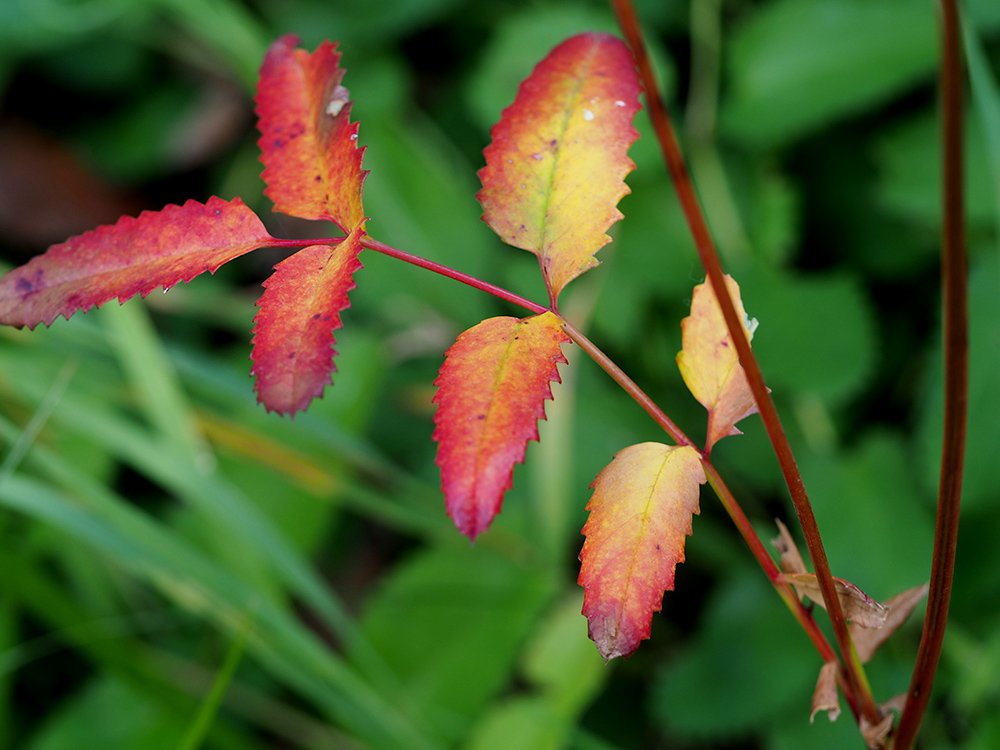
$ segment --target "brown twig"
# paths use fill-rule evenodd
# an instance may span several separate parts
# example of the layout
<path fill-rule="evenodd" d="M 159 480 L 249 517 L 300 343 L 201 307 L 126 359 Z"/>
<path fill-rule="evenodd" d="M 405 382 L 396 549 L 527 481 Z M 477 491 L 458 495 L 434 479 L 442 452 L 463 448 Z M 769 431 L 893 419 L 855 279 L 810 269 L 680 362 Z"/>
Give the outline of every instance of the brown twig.
<path fill-rule="evenodd" d="M 967 264 L 965 251 L 962 130 L 962 72 L 958 8 L 955 0 L 941 0 L 941 28 L 942 50 L 939 75 L 941 99 L 941 128 L 943 183 L 942 287 L 944 315 L 944 422 L 937 516 L 927 609 L 921 640 L 905 705 L 895 734 L 894 745 L 898 750 L 907 750 L 912 747 L 928 704 L 945 633 L 954 572 L 966 436 L 968 357 Z"/>
<path fill-rule="evenodd" d="M 742 323 L 726 287 L 722 267 L 664 104 L 661 99 L 631 0 L 612 0 L 619 23 L 635 56 L 646 95 L 649 115 L 702 263 L 716 296 L 760 412 L 762 420 L 776 455 L 796 512 L 842 657 L 842 665 L 849 690 L 858 700 L 864 716 L 872 723 L 878 723 L 883 716 L 875 703 L 859 662 L 854 659 L 850 636 L 812 508 L 785 432 L 752 350 L 743 333 Z"/>

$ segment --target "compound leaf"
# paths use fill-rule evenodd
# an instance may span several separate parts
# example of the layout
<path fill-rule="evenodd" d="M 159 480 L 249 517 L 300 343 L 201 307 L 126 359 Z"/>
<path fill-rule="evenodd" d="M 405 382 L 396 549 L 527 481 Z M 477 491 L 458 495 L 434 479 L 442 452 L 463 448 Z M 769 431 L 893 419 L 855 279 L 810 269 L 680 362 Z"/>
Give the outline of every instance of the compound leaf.
<path fill-rule="evenodd" d="M 693 395 L 709 412 L 706 451 L 710 451 L 715 442 L 724 437 L 742 433 L 734 426 L 738 421 L 756 412 L 757 407 L 712 287 L 707 281 L 694 287 L 690 316 L 682 321 L 682 350 L 677 356 L 677 363 L 684 381 Z M 743 322 L 748 342 L 752 337 L 757 322 L 748 319 L 743 307 L 738 284 L 727 275 L 726 284 L 739 316 Z"/>
<path fill-rule="evenodd" d="M 435 384 L 439 388 L 434 398 L 436 405 L 434 438 L 438 443 L 436 462 L 440 466 L 447 511 L 460 531 L 473 539 L 485 530 L 500 510 L 504 493 L 511 485 L 514 465 L 523 461 L 528 440 L 538 439 L 537 421 L 544 418 L 544 400 L 552 398 L 550 382 L 559 380 L 557 364 L 566 361 L 559 347 L 570 340 L 563 331 L 558 317 L 549 312 L 529 318 L 497 317 L 487 319 L 461 334 L 449 350 Z"/>
<path fill-rule="evenodd" d="M 486 166 L 478 173 L 484 188 L 477 194 L 484 211 L 483 218 L 506 243 L 536 254 L 553 301 L 568 282 L 598 263 L 593 254 L 610 241 L 606 230 L 623 216 L 615 206 L 629 191 L 623 179 L 635 166 L 626 153 L 638 135 L 630 122 L 638 108 L 639 84 L 631 54 L 622 41 L 608 34 L 588 33 L 572 37 L 555 48 L 523 82 L 513 104 L 505 110 L 492 131 L 492 142 L 485 150 Z"/>
<path fill-rule="evenodd" d="M 262 65 L 256 98 L 256 106 L 259 119 L 261 160 L 264 165 L 263 178 L 267 186 L 265 191 L 280 212 L 306 219 L 333 220 L 346 234 L 363 221 L 362 186 L 367 173 L 361 166 L 364 149 L 357 149 L 358 124 L 350 122 L 350 93 L 340 84 L 345 71 L 339 67 L 340 55 L 335 45 L 325 41 L 312 53 L 296 48 L 297 38 L 286 34 L 272 45 Z"/>
<path fill-rule="evenodd" d="M 580 555 L 581 567 L 578 581 L 585 589 L 583 613 L 588 619 L 590 636 L 606 660 L 632 653 L 642 640 L 649 637 L 653 612 L 660 611 L 664 592 L 673 589 L 675 566 L 684 560 L 685 537 L 691 533 L 692 515 L 698 513 L 699 485 L 706 481 L 698 452 L 689 446 L 677 447 L 650 442 L 631 446 L 619 452 L 593 482 L 593 494 L 587 506 L 590 514 L 583 530 L 586 540 Z"/>
<path fill-rule="evenodd" d="M 44 253 L 0 279 L 0 323 L 33 328 L 40 323 L 50 325 L 60 314 L 67 318 L 77 311 L 86 311 L 113 298 L 123 302 L 137 294 L 145 296 L 158 287 L 168 288 L 205 272 L 213 272 L 229 260 L 268 244 L 272 239 L 257 216 L 239 198 L 228 202 L 214 196 L 205 204 L 190 200 L 182 206 L 170 205 L 159 211 L 146 211 L 135 217 L 122 217 L 116 224 L 102 226 L 52 246 Z"/>
<path fill-rule="evenodd" d="M 303 248 L 277 265 L 271 277 L 264 283 L 265 291 L 257 303 L 259 309 L 255 319 L 252 359 L 258 399 L 268 410 L 289 414 L 305 409 L 313 398 L 319 397 L 330 380 L 334 369 L 333 332 L 342 326 L 340 312 L 349 306 L 348 294 L 355 286 L 352 274 L 361 267 L 359 256 L 362 230 L 358 227 L 336 246 L 318 245 Z"/>

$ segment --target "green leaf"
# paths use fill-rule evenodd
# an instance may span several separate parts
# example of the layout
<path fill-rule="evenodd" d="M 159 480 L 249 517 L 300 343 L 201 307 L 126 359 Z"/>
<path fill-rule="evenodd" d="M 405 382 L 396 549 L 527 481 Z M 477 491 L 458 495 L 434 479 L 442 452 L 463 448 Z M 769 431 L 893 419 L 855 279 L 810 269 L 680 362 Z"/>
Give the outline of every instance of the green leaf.
<path fill-rule="evenodd" d="M 523 748 L 533 750 L 559 750 L 565 747 L 573 726 L 553 711 L 552 705 L 540 697 L 522 697 L 509 700 L 491 713 L 479 724 L 465 746 L 466 750 L 509 750 L 513 748 Z"/>
<path fill-rule="evenodd" d="M 748 733 L 792 709 L 800 712 L 804 723 L 807 719 L 813 685 L 820 662 L 809 642 L 758 572 L 745 570 L 716 590 L 693 641 L 668 661 L 657 676 L 649 707 L 652 718 L 671 736 L 687 740 L 718 740 Z"/>
<path fill-rule="evenodd" d="M 834 723 L 819 715 L 814 723 L 809 722 L 807 717 L 803 712 L 797 719 L 793 716 L 787 720 L 775 723 L 764 746 L 768 750 L 828 750 L 835 748 L 863 750 L 864 743 L 860 736 L 857 726 L 848 715 L 842 716 Z"/>
<path fill-rule="evenodd" d="M 595 695 L 609 675 L 609 670 L 587 637 L 585 621 L 582 615 L 582 592 L 577 590 L 556 604 L 525 646 L 523 668 L 525 674 L 543 693 L 558 715 L 570 718 L 583 709 Z"/>
<path fill-rule="evenodd" d="M 921 227 L 939 227 L 942 221 L 941 180 L 939 120 L 935 113 L 929 112 L 907 120 L 897 127 L 883 131 L 876 144 L 875 155 L 880 174 L 877 190 L 877 200 L 887 211 Z M 996 217 L 996 187 L 992 181 L 991 159 L 986 148 L 978 118 L 966 116 L 964 133 L 966 218 L 972 225 L 986 225 Z"/>
<path fill-rule="evenodd" d="M 507 18 L 499 25 L 482 55 L 481 61 L 469 77 L 467 91 L 469 106 L 484 135 L 499 118 L 502 110 L 511 100 L 512 94 L 540 60 L 556 45 L 572 35 L 585 31 L 616 32 L 615 23 L 610 13 L 583 7 L 579 4 L 530 7 Z"/>
<path fill-rule="evenodd" d="M 779 0 L 760 6 L 747 22 L 733 32 L 728 54 L 731 92 L 722 109 L 723 130 L 737 139 L 755 145 L 774 145 L 791 141 L 833 121 L 879 103 L 932 74 L 937 56 L 934 8 L 911 0 Z"/>
<path fill-rule="evenodd" d="M 130 750 L 137 747 L 146 750 L 176 750 L 177 740 L 184 732 L 184 724 L 179 715 L 172 715 L 131 686 L 111 677 L 103 677 L 91 682 L 61 705 L 48 722 L 36 733 L 27 750 L 79 750 L 84 737 L 87 745 L 104 750 Z"/>
<path fill-rule="evenodd" d="M 924 582 L 929 571 L 933 532 L 933 519 L 925 498 L 922 502 L 900 435 L 870 430 L 862 443 L 853 450 L 836 455 L 818 456 L 805 452 L 799 453 L 800 466 L 823 538 L 834 575 L 848 580 L 879 601 Z"/>
<path fill-rule="evenodd" d="M 365 634 L 400 681 L 401 691 L 397 701 L 409 712 L 423 717 L 441 738 L 455 742 L 509 679 L 522 642 L 550 594 L 550 586 L 539 571 L 513 562 L 484 547 L 463 547 L 422 551 L 396 568 L 368 604 L 361 624 Z"/>
<path fill-rule="evenodd" d="M 996 508 L 996 448 L 1000 441 L 1000 370 L 997 366 L 1000 349 L 1000 260 L 995 253 L 984 258 L 971 272 L 969 292 L 969 309 L 970 321 L 968 427 L 962 502 L 964 511 L 978 511 Z M 934 498 L 937 493 L 943 411 L 943 371 L 940 361 L 941 343 L 939 334 L 932 350 L 931 374 L 924 395 L 918 431 L 919 478 L 924 491 Z"/>
<path fill-rule="evenodd" d="M 761 322 L 753 343 L 768 385 L 779 395 L 787 391 L 800 396 L 810 395 L 820 398 L 829 406 L 841 403 L 855 394 L 866 385 L 873 372 L 876 342 L 871 308 L 860 285 L 847 275 L 795 276 L 759 267 L 741 276 L 744 301 L 748 314 Z"/>
<path fill-rule="evenodd" d="M 456 152 L 455 147 L 431 121 L 417 113 L 396 111 L 366 120 L 360 137 L 368 146 L 364 164 L 373 171 L 365 186 L 366 209 L 373 218 L 367 229 L 377 239 L 480 277 L 488 277 L 487 264 L 498 246 L 480 221 L 480 210 L 475 200 L 474 168 Z M 376 285 L 363 285 L 352 294 L 352 304 L 356 310 L 394 311 L 397 319 L 413 327 L 439 325 L 441 314 L 460 320 L 486 317 L 491 307 L 485 295 L 386 257 L 366 253 L 362 258 L 371 277 L 379 279 Z M 447 339 L 439 349 L 447 347 Z"/>

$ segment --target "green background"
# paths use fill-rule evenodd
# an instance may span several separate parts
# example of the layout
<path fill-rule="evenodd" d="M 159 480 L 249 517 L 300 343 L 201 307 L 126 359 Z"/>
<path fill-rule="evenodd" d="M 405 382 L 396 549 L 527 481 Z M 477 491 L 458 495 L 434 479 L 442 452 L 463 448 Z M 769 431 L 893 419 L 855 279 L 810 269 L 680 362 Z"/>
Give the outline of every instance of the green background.
<path fill-rule="evenodd" d="M 576 575 L 588 484 L 618 449 L 664 436 L 594 365 L 573 350 L 545 422 L 491 530 L 470 546 L 443 513 L 432 441 L 432 380 L 453 337 L 487 315 L 516 313 L 503 303 L 389 258 L 366 254 L 337 343 L 337 375 L 324 397 L 294 421 L 267 414 L 254 401 L 248 358 L 254 301 L 279 251 L 263 250 L 176 289 L 29 332 L 0 328 L 0 749 L 337 748 L 861 748 L 852 718 L 807 720 L 819 662 L 707 489 L 676 585 L 653 622 L 653 636 L 632 658 L 605 665 L 587 639 Z M 724 264 L 741 284 L 747 312 L 761 322 L 754 343 L 811 493 L 834 572 L 881 600 L 928 579 L 941 416 L 937 252 L 941 222 L 936 114 L 937 8 L 930 0 L 700 0 L 692 3 L 643 0 L 637 7 Z M 489 130 L 521 80 L 555 43 L 578 31 L 616 29 L 602 3 L 498 0 L 87 0 L 2 0 L 0 9 L 0 263 L 13 267 L 72 234 L 168 203 L 241 195 L 277 236 L 308 236 L 322 229 L 272 213 L 259 176 L 251 90 L 267 44 L 291 31 L 310 49 L 326 37 L 340 42 L 369 169 L 364 202 L 374 237 L 543 300 L 533 257 L 504 246 L 480 220 L 475 191 Z M 1000 6 L 990 0 L 965 4 L 970 77 L 967 184 L 972 326 L 968 466 L 951 625 L 922 740 L 924 748 L 992 748 L 1000 735 L 1000 568 L 995 563 L 1000 432 Z M 643 112 L 630 189 L 601 267 L 569 287 L 562 305 L 692 436 L 704 436 L 703 416 L 673 366 L 691 288 L 703 275 Z M 774 536 L 774 516 L 797 528 L 758 419 L 715 450 L 716 461 L 764 539 Z M 920 631 L 914 617 L 876 656 L 868 671 L 881 701 L 905 690 Z"/>

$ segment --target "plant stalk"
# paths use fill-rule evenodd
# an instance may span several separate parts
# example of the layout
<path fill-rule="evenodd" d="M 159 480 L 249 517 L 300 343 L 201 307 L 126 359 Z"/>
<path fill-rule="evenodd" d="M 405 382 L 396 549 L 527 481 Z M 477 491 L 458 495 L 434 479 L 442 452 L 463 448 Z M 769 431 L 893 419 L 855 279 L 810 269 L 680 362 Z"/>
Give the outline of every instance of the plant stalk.
<path fill-rule="evenodd" d="M 882 713 L 875 703 L 860 664 L 852 657 L 853 648 L 846 620 L 835 587 L 829 564 L 812 508 L 786 434 L 755 357 L 744 334 L 741 322 L 725 283 L 723 270 L 666 109 L 659 92 L 631 0 L 612 0 L 613 7 L 636 60 L 645 91 L 649 115 L 700 258 L 719 304 L 791 496 L 841 655 L 847 684 L 860 703 L 863 715 L 873 725 L 882 719 Z"/>
<path fill-rule="evenodd" d="M 536 314 L 548 312 L 549 308 L 531 301 L 508 290 L 481 280 L 476 277 L 460 272 L 449 267 L 406 252 L 380 242 L 366 235 L 361 238 L 361 245 L 366 248 L 398 259 L 452 279 L 526 309 Z"/>
<path fill-rule="evenodd" d="M 956 552 L 965 447 L 968 392 L 968 330 L 967 263 L 965 250 L 962 125 L 962 73 L 959 16 L 956 0 L 941 0 L 941 35 L 942 53 L 939 72 L 941 99 L 941 127 L 943 190 L 942 301 L 944 311 L 944 425 L 936 526 L 927 609 L 919 648 L 906 700 L 894 738 L 896 750 L 909 750 L 914 744 L 921 721 L 927 707 L 942 647 L 951 595 Z"/>
<path fill-rule="evenodd" d="M 547 312 L 549 308 L 522 297 L 508 290 L 446 266 L 377 241 L 366 234 L 361 239 L 360 244 L 365 248 L 431 271 L 464 284 L 521 307 L 536 314 Z M 270 238 L 267 247 L 298 248 L 314 245 L 335 245 L 343 241 L 344 237 L 332 238 L 294 239 Z"/>

